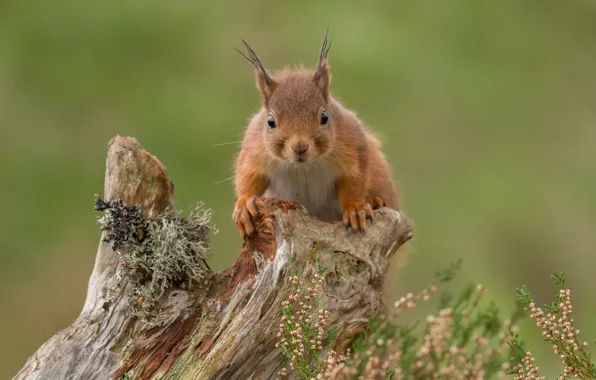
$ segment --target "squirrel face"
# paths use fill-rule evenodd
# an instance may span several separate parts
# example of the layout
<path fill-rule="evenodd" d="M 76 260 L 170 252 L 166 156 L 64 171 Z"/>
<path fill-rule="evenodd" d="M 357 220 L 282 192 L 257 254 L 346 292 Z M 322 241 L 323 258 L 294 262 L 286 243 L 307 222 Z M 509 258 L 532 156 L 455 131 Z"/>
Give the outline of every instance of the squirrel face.
<path fill-rule="evenodd" d="M 273 78 L 274 87 L 266 99 L 264 106 L 267 112 L 267 117 L 263 124 L 264 133 L 262 134 L 267 151 L 278 159 L 286 160 L 292 164 L 306 163 L 328 153 L 332 145 L 334 134 L 333 119 L 327 103 L 327 97 L 313 78 L 314 72 L 302 69 L 282 72 Z"/>
<path fill-rule="evenodd" d="M 257 86 L 261 94 L 264 113 L 262 134 L 266 151 L 277 159 L 286 161 L 292 164 L 303 164 L 324 156 L 332 149 L 334 137 L 334 111 L 328 106 L 330 78 L 330 68 L 327 60 L 328 46 L 326 34 L 321 50 L 316 70 L 298 69 L 285 69 L 271 77 L 264 68 L 252 48 L 243 40 L 249 56 L 240 53 L 254 65 Z"/>

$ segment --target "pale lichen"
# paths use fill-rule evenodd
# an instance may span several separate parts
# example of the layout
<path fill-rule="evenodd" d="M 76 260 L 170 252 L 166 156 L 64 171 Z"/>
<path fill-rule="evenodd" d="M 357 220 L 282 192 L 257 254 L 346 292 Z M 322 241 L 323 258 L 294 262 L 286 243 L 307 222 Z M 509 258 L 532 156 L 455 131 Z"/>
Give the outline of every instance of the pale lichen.
<path fill-rule="evenodd" d="M 102 229 L 108 231 L 103 241 L 119 254 L 119 266 L 116 274 L 108 289 L 106 307 L 110 305 L 118 295 L 123 294 L 123 287 L 130 288 L 126 292 L 133 314 L 146 317 L 154 313 L 157 301 L 169 290 L 175 287 L 183 287 L 200 281 L 211 271 L 206 262 L 209 252 L 209 231 L 217 232 L 211 222 L 211 212 L 201 203 L 191 210 L 188 216 L 183 216 L 179 210 L 173 207 L 168 208 L 157 219 L 147 219 L 140 207 L 127 205 L 120 200 L 106 202 L 97 197 L 95 209 L 105 213 L 98 219 Z"/>

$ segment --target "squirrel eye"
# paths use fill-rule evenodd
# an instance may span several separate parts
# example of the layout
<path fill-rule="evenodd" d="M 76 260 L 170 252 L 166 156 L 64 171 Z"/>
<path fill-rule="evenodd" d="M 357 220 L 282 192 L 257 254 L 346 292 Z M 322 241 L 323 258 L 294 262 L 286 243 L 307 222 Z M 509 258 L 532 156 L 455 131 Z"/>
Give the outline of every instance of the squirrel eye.
<path fill-rule="evenodd" d="M 276 128 L 276 123 L 274 117 L 271 115 L 270 114 L 267 121 L 269 128 Z"/>
<path fill-rule="evenodd" d="M 321 115 L 320 125 L 326 125 L 328 122 L 328 115 L 326 111 L 323 111 Z"/>

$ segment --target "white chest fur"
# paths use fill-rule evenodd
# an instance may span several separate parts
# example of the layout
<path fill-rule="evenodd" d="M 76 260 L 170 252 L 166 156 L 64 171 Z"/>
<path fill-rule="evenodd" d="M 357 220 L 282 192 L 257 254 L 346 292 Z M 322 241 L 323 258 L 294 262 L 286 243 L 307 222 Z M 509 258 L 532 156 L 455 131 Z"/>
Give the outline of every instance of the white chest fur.
<path fill-rule="evenodd" d="M 337 176 L 330 164 L 324 160 L 317 160 L 317 161 L 305 164 L 300 164 L 280 163 L 277 167 L 272 170 L 269 176 L 269 185 L 264 195 L 266 197 L 272 197 L 290 201 L 296 201 L 303 205 L 311 215 L 321 220 L 328 221 L 332 221 L 341 220 L 341 211 L 336 193 L 335 187 Z"/>

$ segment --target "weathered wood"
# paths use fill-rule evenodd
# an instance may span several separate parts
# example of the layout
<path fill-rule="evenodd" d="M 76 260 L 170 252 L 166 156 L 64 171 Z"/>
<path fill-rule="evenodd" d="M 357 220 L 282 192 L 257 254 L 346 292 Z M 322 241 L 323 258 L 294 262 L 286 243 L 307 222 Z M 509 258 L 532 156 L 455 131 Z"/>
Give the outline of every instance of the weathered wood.
<path fill-rule="evenodd" d="M 189 288 L 172 288 L 165 296 L 158 315 L 148 321 L 129 316 L 126 287 L 117 300 L 106 307 L 107 282 L 117 271 L 119 256 L 104 243 L 100 242 L 85 304 L 80 315 L 72 325 L 58 333 L 39 348 L 14 379 L 103 379 L 118 378 L 126 373 L 132 378 L 195 379 L 275 379 L 281 357 L 275 346 L 282 301 L 286 300 L 291 291 L 290 276 L 295 268 L 302 279 L 309 280 L 316 270 L 315 255 L 327 269 L 321 296 L 331 314 L 330 327 L 340 333 L 337 345 L 344 347 L 354 334 L 362 330 L 370 318 L 382 312 L 381 288 L 390 261 L 399 247 L 412 236 L 413 225 L 405 215 L 388 209 L 375 211 L 374 221 L 365 234 L 348 231 L 341 223 L 329 224 L 311 218 L 299 204 L 271 199 L 257 199 L 261 215 L 257 223 L 258 234 L 244 242 L 240 254 L 234 264 L 225 271 L 209 273 L 204 281 Z M 135 139 L 117 136 L 109 142 L 104 193 L 106 200 L 121 199 L 129 205 L 141 205 L 149 217 L 155 217 L 174 202 L 173 187 L 165 168 L 158 159 L 146 152 Z"/>

